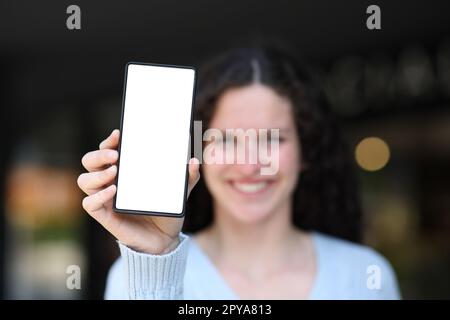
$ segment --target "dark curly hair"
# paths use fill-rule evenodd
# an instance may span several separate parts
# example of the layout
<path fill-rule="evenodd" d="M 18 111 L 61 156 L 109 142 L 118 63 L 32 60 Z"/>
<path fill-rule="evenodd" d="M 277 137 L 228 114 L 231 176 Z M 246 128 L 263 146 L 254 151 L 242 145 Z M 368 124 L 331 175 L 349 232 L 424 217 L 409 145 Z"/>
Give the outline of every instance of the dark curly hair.
<path fill-rule="evenodd" d="M 302 171 L 293 195 L 293 212 L 292 217 L 294 225 L 304 230 L 314 230 L 356 242 L 361 241 L 361 211 L 353 165 L 350 155 L 341 135 L 324 93 L 312 73 L 299 63 L 296 58 L 280 48 L 271 46 L 255 46 L 255 47 L 232 49 L 215 58 L 200 68 L 197 84 L 197 92 L 194 110 L 194 119 L 202 121 L 203 130 L 207 130 L 213 116 L 218 98 L 228 89 L 250 85 L 256 81 L 273 89 L 282 96 L 286 97 L 291 101 L 302 152 L 302 161 L 307 164 L 307 169 Z M 202 177 L 189 197 L 183 231 L 189 233 L 194 233 L 210 225 L 213 219 L 212 197 Z"/>

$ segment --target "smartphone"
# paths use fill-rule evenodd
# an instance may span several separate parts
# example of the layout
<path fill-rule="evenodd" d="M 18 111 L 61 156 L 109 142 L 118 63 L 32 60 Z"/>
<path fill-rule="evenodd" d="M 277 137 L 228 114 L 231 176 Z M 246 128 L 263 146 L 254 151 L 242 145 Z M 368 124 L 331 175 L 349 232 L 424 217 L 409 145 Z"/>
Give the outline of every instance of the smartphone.
<path fill-rule="evenodd" d="M 118 149 L 119 155 L 116 182 L 117 189 L 113 204 L 114 211 L 121 213 L 178 217 L 184 217 L 188 183 L 188 161 L 190 157 L 190 133 L 192 129 L 192 111 L 195 92 L 196 71 L 194 67 L 131 62 L 126 65 L 120 128 L 121 132 Z"/>

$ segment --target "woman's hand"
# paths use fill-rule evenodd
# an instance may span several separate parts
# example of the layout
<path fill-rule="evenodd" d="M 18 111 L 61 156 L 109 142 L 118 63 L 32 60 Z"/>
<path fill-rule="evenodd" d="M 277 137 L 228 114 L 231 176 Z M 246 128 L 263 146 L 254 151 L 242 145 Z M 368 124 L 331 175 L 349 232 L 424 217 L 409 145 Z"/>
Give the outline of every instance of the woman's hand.
<path fill-rule="evenodd" d="M 79 188 L 89 196 L 83 198 L 82 205 L 85 210 L 114 236 L 121 242 L 132 249 L 140 252 L 152 254 L 165 254 L 176 248 L 179 242 L 179 235 L 185 218 L 178 218 L 122 214 L 114 212 L 112 208 L 113 198 L 116 192 L 115 179 L 117 172 L 117 166 L 118 154 L 117 150 L 120 133 L 117 129 L 112 132 L 110 136 L 100 143 L 99 150 L 92 151 L 85 154 L 82 159 L 82 163 L 87 172 L 80 175 L 77 180 Z M 192 158 L 189 163 L 189 171 L 188 196 L 200 177 L 198 159 Z"/>

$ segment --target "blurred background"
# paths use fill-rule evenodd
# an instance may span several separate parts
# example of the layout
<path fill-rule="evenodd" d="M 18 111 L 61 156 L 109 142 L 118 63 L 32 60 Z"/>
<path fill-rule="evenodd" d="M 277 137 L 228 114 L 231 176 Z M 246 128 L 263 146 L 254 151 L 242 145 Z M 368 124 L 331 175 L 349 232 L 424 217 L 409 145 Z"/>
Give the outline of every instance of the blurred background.
<path fill-rule="evenodd" d="M 114 239 L 84 212 L 81 206 L 82 194 L 75 181 L 82 170 L 80 160 L 83 154 L 98 147 L 98 143 L 119 125 L 125 62 L 135 61 L 191 65 L 197 66 L 210 56 L 253 37 L 267 36 L 285 41 L 297 49 L 297 54 L 307 60 L 319 73 L 351 146 L 361 183 L 365 217 L 364 242 L 378 250 L 390 260 L 396 271 L 404 298 L 450 298 L 450 2 L 444 0 L 374 1 L 355 0 L 339 1 L 242 0 L 238 1 L 175 0 L 119 1 L 42 1 L 2 0 L 0 6 L 0 97 L 3 133 L 0 168 L 0 297 L 8 299 L 102 299 L 108 268 L 119 253 Z M 381 30 L 368 30 L 366 9 L 371 3 L 381 7 Z M 67 6 L 75 4 L 81 8 L 81 30 L 67 30 Z M 69 290 L 66 285 L 70 265 L 79 266 L 81 271 L 81 289 Z"/>

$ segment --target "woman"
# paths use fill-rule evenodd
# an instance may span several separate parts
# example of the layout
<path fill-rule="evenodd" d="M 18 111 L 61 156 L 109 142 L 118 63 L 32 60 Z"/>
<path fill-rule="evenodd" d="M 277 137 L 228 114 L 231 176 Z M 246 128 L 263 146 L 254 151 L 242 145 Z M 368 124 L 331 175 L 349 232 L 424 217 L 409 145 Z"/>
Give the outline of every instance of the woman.
<path fill-rule="evenodd" d="M 350 159 L 322 93 L 311 77 L 292 57 L 277 49 L 266 47 L 231 50 L 214 59 L 201 70 L 195 110 L 195 120 L 201 120 L 204 129 L 279 129 L 278 171 L 271 175 L 261 175 L 261 162 L 199 164 L 193 157 L 189 164 L 189 198 L 186 222 L 182 231 L 184 218 L 148 217 L 116 214 L 112 210 L 112 202 L 116 189 L 113 184 L 116 173 L 117 147 L 120 132 L 116 130 L 100 144 L 99 150 L 87 153 L 81 161 L 89 173 L 80 174 L 78 185 L 88 195 L 83 201 L 84 209 L 118 239 L 121 255 L 109 272 L 105 295 L 107 299 L 374 299 L 398 299 L 399 295 L 395 275 L 389 263 L 372 249 L 355 243 L 360 240 L 360 210 Z"/>

